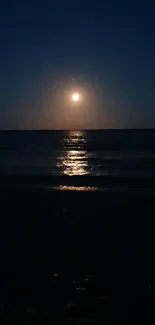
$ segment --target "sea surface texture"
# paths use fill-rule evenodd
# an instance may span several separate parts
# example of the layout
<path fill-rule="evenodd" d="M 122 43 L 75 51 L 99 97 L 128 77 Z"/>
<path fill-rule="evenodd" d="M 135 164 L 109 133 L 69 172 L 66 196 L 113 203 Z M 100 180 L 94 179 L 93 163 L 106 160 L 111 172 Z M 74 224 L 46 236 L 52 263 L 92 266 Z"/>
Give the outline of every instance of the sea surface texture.
<path fill-rule="evenodd" d="M 87 131 L 0 131 L 0 176 L 36 176 L 40 177 L 48 176 L 56 178 L 62 176 L 78 176 L 83 180 L 83 186 L 85 183 L 85 176 L 89 176 L 90 185 L 87 177 L 87 185 L 93 186 L 94 180 L 98 177 L 103 180 L 108 177 L 113 177 L 128 178 L 132 177 L 151 178 L 155 176 L 155 130 L 91 130 Z"/>

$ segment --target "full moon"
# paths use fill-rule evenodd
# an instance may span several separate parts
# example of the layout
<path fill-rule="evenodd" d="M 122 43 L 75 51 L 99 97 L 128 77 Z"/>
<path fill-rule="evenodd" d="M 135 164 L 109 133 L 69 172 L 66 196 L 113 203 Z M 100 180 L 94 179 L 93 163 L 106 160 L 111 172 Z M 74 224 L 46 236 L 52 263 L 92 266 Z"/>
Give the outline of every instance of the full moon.
<path fill-rule="evenodd" d="M 74 102 L 78 102 L 80 100 L 80 96 L 79 93 L 75 93 L 72 95 L 72 99 Z"/>

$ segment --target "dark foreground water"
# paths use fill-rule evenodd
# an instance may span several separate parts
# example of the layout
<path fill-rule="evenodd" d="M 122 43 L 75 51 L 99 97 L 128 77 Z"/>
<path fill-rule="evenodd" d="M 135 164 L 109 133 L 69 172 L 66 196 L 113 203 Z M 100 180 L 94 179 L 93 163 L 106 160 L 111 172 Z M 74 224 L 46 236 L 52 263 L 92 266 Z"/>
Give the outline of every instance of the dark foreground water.
<path fill-rule="evenodd" d="M 109 323 L 145 320 L 148 324 L 154 321 L 155 297 L 155 184 L 154 176 L 155 140 L 155 131 L 126 131 L 35 132 L 0 132 L 0 233 L 0 245 L 1 249 L 0 258 L 0 320 L 13 319 L 29 323 L 39 321 L 57 323 Z"/>

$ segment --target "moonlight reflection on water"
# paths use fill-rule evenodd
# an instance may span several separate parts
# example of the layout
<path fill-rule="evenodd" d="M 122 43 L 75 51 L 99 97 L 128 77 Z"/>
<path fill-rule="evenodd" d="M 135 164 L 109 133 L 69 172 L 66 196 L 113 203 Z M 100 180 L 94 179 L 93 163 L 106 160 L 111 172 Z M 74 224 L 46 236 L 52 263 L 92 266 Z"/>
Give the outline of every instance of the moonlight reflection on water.
<path fill-rule="evenodd" d="M 67 186 L 61 185 L 56 188 L 57 189 L 63 191 L 77 191 L 75 192 L 80 191 L 78 192 L 84 191 L 91 192 L 89 191 L 93 192 L 91 191 L 97 191 L 97 187 L 85 186 Z"/>
<path fill-rule="evenodd" d="M 75 132 L 71 131 L 70 130 L 68 137 L 65 139 L 64 144 L 64 149 L 63 153 L 58 159 L 57 167 L 60 167 L 62 170 L 62 175 L 72 176 L 79 175 L 86 175 L 89 173 L 88 168 L 88 158 L 87 153 L 84 149 L 84 145 L 86 142 L 85 136 L 84 132 L 80 131 Z"/>

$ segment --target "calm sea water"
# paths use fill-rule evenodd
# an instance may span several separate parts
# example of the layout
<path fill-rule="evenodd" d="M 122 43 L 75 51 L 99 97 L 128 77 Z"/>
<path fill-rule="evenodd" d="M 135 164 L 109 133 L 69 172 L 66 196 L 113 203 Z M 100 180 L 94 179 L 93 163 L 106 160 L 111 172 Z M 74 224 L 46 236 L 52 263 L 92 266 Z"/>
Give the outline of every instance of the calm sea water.
<path fill-rule="evenodd" d="M 155 175 L 155 130 L 106 130 L 92 131 L 87 131 L 0 131 L 0 175 L 33 175 L 42 176 L 46 175 L 55 176 L 94 176 L 123 176 L 128 177 L 132 176 L 151 177 Z"/>
<path fill-rule="evenodd" d="M 4 301 L 12 301 L 13 308 L 17 308 L 22 316 L 20 305 L 26 318 L 25 309 L 33 309 L 32 318 L 36 317 L 36 307 L 39 306 L 39 320 L 42 316 L 41 311 L 48 305 L 50 315 L 57 317 L 64 315 L 84 322 L 88 319 L 104 319 L 106 323 L 111 318 L 127 319 L 130 302 L 132 306 L 131 315 L 137 310 L 137 320 L 144 310 L 144 314 L 154 316 L 154 308 L 145 310 L 145 305 L 150 306 L 154 298 L 155 268 L 155 238 L 154 234 L 155 224 L 154 189 L 151 194 L 145 184 L 143 196 L 136 190 L 136 195 L 130 196 L 128 191 L 130 180 L 135 177 L 135 181 L 131 184 L 131 192 L 137 183 L 137 178 L 140 179 L 138 191 L 144 183 L 144 179 L 150 180 L 147 184 L 151 183 L 155 174 L 155 130 L 109 130 L 105 131 L 79 131 L 75 132 L 59 131 L 32 131 L 0 132 L 0 187 L 4 180 L 13 179 L 13 190 L 1 189 L 1 231 L 0 236 L 2 252 L 1 257 L 0 284 L 2 289 L 0 297 L 8 297 L 1 301 L 1 312 L 9 309 Z M 33 177 L 37 183 L 37 179 L 45 179 L 45 186 L 49 187 L 50 182 L 60 190 L 88 190 L 105 188 L 105 179 L 111 179 L 107 184 L 115 183 L 117 192 L 121 179 L 125 179 L 127 193 L 102 195 L 104 193 L 65 193 L 45 191 L 13 191 L 17 179 L 28 180 L 28 187 Z M 57 185 L 53 184 L 53 179 L 58 180 Z M 31 177 L 10 177 L 18 175 Z M 69 184 L 68 179 L 74 180 Z M 47 179 L 51 180 L 47 186 Z"/>

